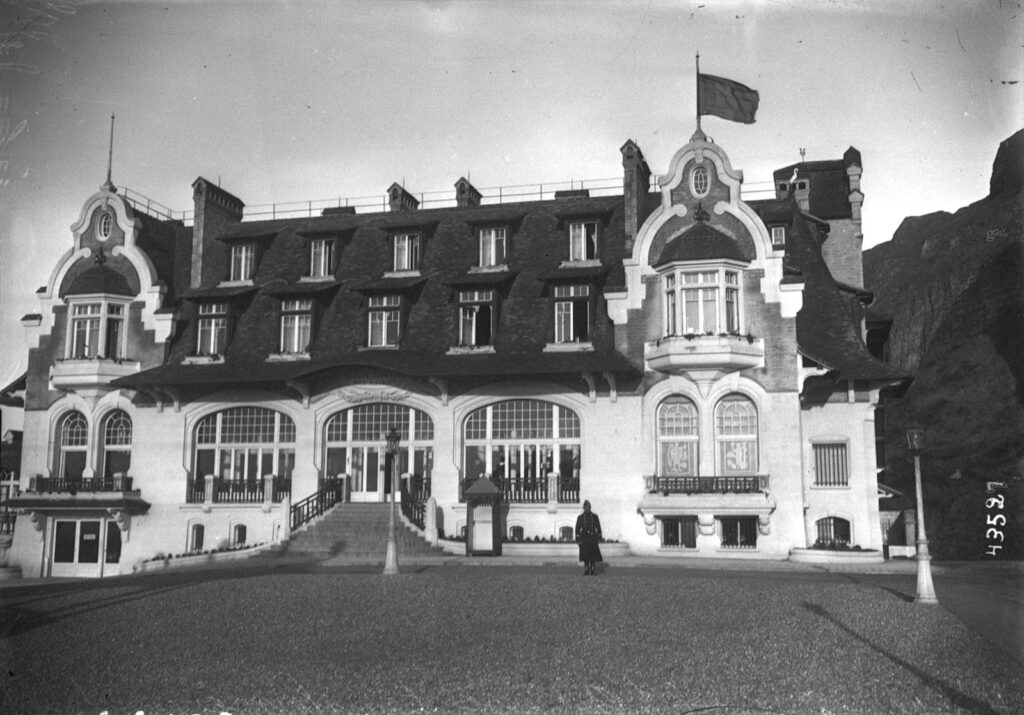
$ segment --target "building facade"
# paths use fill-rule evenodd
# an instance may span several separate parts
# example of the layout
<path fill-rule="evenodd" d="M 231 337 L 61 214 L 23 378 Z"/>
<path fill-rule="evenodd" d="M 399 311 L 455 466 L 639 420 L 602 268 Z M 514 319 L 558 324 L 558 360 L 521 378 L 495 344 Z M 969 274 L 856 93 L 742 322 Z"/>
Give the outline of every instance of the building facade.
<path fill-rule="evenodd" d="M 698 130 L 655 181 L 640 148 L 630 140 L 622 147 L 623 191 L 616 196 L 592 196 L 585 190 L 559 192 L 550 200 L 491 204 L 463 177 L 455 184 L 455 206 L 426 209 L 398 183 L 388 189 L 389 209 L 365 214 L 338 207 L 315 217 L 243 221 L 243 201 L 203 178 L 195 180 L 193 225 L 154 218 L 126 200 L 109 181 L 82 206 L 70 246 L 39 293 L 41 311 L 22 320 L 33 335 L 28 371 L 19 515 L 9 558 L 28 575 L 116 575 L 157 556 L 287 540 L 300 509 L 327 494 L 349 502 L 384 502 L 390 495 L 392 473 L 402 474 L 401 497 L 430 541 L 458 540 L 466 527 L 465 489 L 484 476 L 502 491 L 500 532 L 507 540 L 568 539 L 584 498 L 601 517 L 605 535 L 639 554 L 780 559 L 817 544 L 881 550 L 872 412 L 880 389 L 903 377 L 870 355 L 863 342 L 865 293 L 855 280 L 860 259 L 860 157 L 852 148 L 843 159 L 846 179 L 809 186 L 809 205 L 787 181 L 771 200 L 743 201 L 742 176 L 722 149 Z M 843 217 L 825 218 L 810 211 L 817 201 L 848 206 Z M 401 438 L 396 454 L 384 447 L 391 428 Z"/>

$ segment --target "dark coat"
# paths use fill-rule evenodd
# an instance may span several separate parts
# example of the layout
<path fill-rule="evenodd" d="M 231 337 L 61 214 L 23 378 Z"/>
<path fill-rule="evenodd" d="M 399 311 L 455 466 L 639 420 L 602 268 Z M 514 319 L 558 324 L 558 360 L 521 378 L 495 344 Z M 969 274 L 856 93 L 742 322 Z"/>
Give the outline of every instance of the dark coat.
<path fill-rule="evenodd" d="M 579 562 L 599 562 L 603 560 L 599 547 L 599 543 L 602 537 L 601 527 L 599 518 L 594 512 L 584 512 L 577 519 L 575 530 L 575 536 L 579 546 Z"/>

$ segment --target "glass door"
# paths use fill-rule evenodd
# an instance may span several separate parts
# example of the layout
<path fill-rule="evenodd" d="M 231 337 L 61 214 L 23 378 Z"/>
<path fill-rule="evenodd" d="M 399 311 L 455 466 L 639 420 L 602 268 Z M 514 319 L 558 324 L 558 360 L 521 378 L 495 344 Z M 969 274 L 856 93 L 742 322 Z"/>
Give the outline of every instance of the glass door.
<path fill-rule="evenodd" d="M 351 468 L 350 472 L 352 479 L 351 502 L 373 502 L 378 503 L 385 500 L 385 486 L 384 469 L 387 462 L 383 448 L 379 446 L 354 446 L 351 451 Z"/>
<path fill-rule="evenodd" d="M 117 543 L 107 547 L 109 529 L 101 528 L 107 520 L 84 520 L 55 520 L 54 525 L 51 568 L 50 576 L 61 577 L 97 577 L 102 575 L 104 562 L 116 562 L 120 555 L 120 532 L 116 533 Z M 110 522 L 116 531 L 118 526 Z"/>

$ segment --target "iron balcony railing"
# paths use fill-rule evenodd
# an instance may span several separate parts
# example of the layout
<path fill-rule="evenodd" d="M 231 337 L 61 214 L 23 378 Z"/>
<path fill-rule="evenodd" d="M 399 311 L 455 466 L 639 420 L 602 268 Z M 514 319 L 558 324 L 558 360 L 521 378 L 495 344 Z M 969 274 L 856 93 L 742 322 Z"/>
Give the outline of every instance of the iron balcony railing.
<path fill-rule="evenodd" d="M 702 494 L 751 493 L 767 491 L 769 487 L 769 475 L 751 475 L 749 476 L 707 476 L 703 477 L 653 476 L 646 478 L 648 493 L 675 494 Z"/>
<path fill-rule="evenodd" d="M 217 477 L 213 479 L 211 503 L 232 504 L 262 503 L 266 501 L 266 490 L 265 479 L 228 479 Z M 187 481 L 186 494 L 186 503 L 204 503 L 207 499 L 206 477 L 194 478 L 190 477 Z M 291 493 L 291 477 L 273 477 L 271 487 L 271 502 L 278 503 Z"/>
<path fill-rule="evenodd" d="M 550 485 L 553 480 L 548 477 L 532 478 L 510 478 L 490 477 L 491 481 L 502 491 L 502 499 L 505 503 L 520 504 L 528 504 L 547 503 L 554 500 L 558 503 L 571 504 L 579 502 L 580 482 L 579 478 L 558 478 L 556 491 L 552 494 Z M 459 498 L 461 502 L 465 502 L 464 491 L 477 480 L 471 478 L 460 481 Z"/>
<path fill-rule="evenodd" d="M 30 478 L 29 491 L 37 493 L 66 493 L 89 492 L 132 492 L 133 477 L 127 476 L 118 476 L 83 478 L 54 478 L 37 476 Z"/>

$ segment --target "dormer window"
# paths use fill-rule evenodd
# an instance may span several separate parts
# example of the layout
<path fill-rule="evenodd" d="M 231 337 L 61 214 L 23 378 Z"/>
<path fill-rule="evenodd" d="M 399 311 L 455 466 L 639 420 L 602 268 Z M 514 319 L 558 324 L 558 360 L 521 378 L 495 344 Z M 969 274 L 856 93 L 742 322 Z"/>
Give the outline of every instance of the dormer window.
<path fill-rule="evenodd" d="M 495 332 L 495 290 L 459 290 L 459 347 L 478 347 L 492 345 Z"/>
<path fill-rule="evenodd" d="M 700 198 L 707 195 L 710 187 L 709 174 L 705 166 L 698 165 L 694 167 L 691 173 L 691 191 L 694 196 Z"/>
<path fill-rule="evenodd" d="M 332 276 L 334 271 L 335 247 L 335 241 L 332 239 L 313 239 L 310 244 L 310 269 L 309 273 L 310 277 L 321 278 Z"/>
<path fill-rule="evenodd" d="M 738 271 L 724 268 L 692 270 L 677 269 L 664 275 L 665 297 L 665 336 L 719 334 L 723 333 L 736 334 L 740 331 L 740 300 Z"/>
<path fill-rule="evenodd" d="M 231 246 L 231 260 L 230 281 L 241 281 L 252 280 L 255 272 L 255 245 L 252 243 L 239 243 Z"/>
<path fill-rule="evenodd" d="M 72 303 L 67 357 L 73 359 L 88 359 L 100 357 L 111 359 L 120 359 L 124 357 L 125 351 L 124 341 L 125 337 L 124 325 L 125 305 L 104 300 L 97 300 L 83 303 Z"/>
<path fill-rule="evenodd" d="M 591 294 L 590 285 L 586 284 L 558 285 L 553 286 L 555 332 L 554 339 L 555 343 L 587 342 L 590 338 L 590 298 Z"/>
<path fill-rule="evenodd" d="M 598 258 L 597 245 L 597 222 L 593 221 L 585 222 L 572 222 L 569 227 L 569 260 L 574 262 L 594 260 Z"/>
<path fill-rule="evenodd" d="M 397 347 L 401 336 L 401 320 L 402 296 L 394 294 L 386 295 L 371 295 L 368 299 L 368 347 Z"/>
<path fill-rule="evenodd" d="M 282 301 L 280 328 L 280 341 L 279 350 L 280 354 L 296 355 L 308 353 L 311 340 L 313 303 L 311 299 L 287 299 Z"/>
<path fill-rule="evenodd" d="M 110 213 L 104 212 L 99 216 L 98 233 L 99 240 L 105 240 L 111 236 L 113 224 L 113 218 Z"/>
<path fill-rule="evenodd" d="M 781 225 L 777 226 L 772 226 L 770 230 L 771 232 L 771 243 L 774 248 L 781 248 L 785 246 L 786 240 L 786 227 Z"/>
<path fill-rule="evenodd" d="M 394 255 L 393 268 L 394 272 L 414 271 L 420 269 L 420 258 L 421 238 L 419 234 L 413 233 L 404 233 L 394 235 Z"/>
<path fill-rule="evenodd" d="M 199 305 L 199 314 L 196 351 L 198 355 L 210 356 L 223 354 L 226 348 L 228 325 L 228 305 L 224 303 L 204 303 Z"/>
<path fill-rule="evenodd" d="M 480 256 L 479 266 L 484 267 L 491 267 L 505 265 L 507 258 L 506 228 L 486 228 L 479 231 Z"/>

